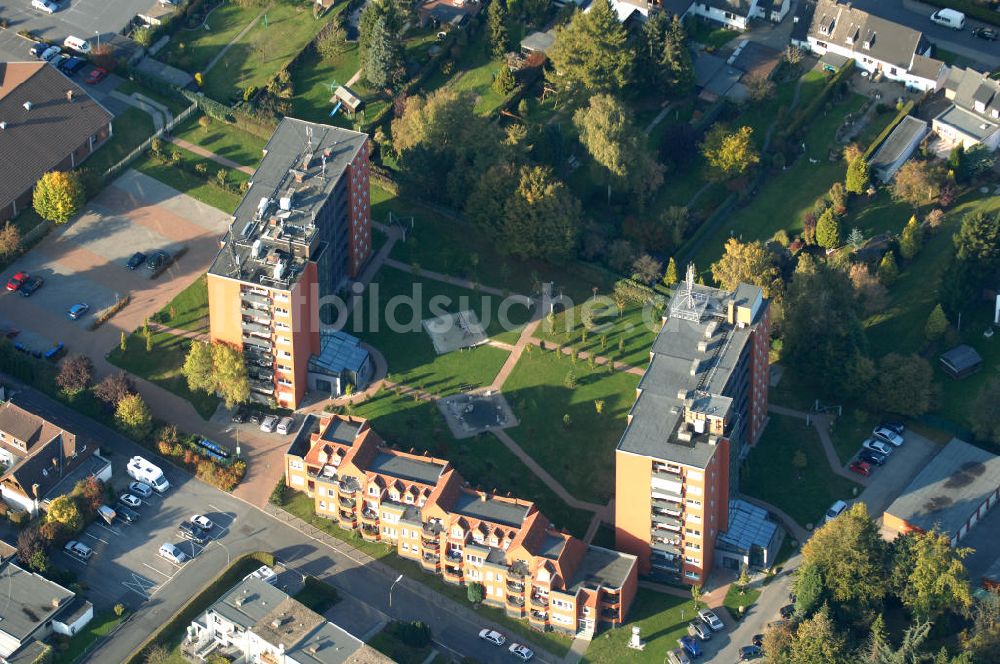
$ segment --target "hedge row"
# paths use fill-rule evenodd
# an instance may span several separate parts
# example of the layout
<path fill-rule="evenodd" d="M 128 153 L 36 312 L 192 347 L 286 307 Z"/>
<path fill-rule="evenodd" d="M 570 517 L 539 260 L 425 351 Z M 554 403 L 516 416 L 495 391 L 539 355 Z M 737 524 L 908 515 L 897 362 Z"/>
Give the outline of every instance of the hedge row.
<path fill-rule="evenodd" d="M 142 664 L 145 660 L 145 651 L 152 646 L 161 645 L 169 650 L 176 640 L 179 634 L 183 634 L 189 624 L 208 607 L 217 600 L 220 595 L 234 586 L 245 576 L 258 568 L 261 564 L 271 566 L 275 565 L 275 558 L 273 553 L 258 551 L 245 554 L 237 559 L 205 586 L 204 590 L 189 599 L 174 615 L 137 647 L 125 661 L 126 664 Z"/>
<path fill-rule="evenodd" d="M 277 126 L 277 119 L 254 116 L 241 109 L 234 109 L 202 94 L 183 89 L 179 93 L 197 105 L 202 112 L 212 118 L 236 126 L 242 130 L 261 138 L 270 139 Z"/>
<path fill-rule="evenodd" d="M 971 0 L 923 0 L 928 4 L 939 7 L 954 9 L 963 12 L 969 17 L 985 22 L 1000 26 L 1000 12 L 996 11 Z"/>
<path fill-rule="evenodd" d="M 899 111 L 894 119 L 887 125 L 866 149 L 863 156 L 866 160 L 870 158 L 882 143 L 889 135 L 902 121 L 907 116 L 911 113 L 914 107 L 914 100 L 909 100 Z"/>
<path fill-rule="evenodd" d="M 855 70 L 855 63 L 852 59 L 845 63 L 829 80 L 821 92 L 804 108 L 795 114 L 792 120 L 781 132 L 781 137 L 786 139 L 794 135 L 810 122 L 827 102 L 839 84 Z"/>

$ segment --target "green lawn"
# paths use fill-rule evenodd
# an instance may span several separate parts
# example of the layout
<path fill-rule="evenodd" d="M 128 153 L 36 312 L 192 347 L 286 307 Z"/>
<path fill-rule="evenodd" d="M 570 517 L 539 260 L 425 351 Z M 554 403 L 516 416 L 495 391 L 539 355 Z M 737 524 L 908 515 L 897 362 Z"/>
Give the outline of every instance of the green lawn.
<path fill-rule="evenodd" d="M 393 220 L 409 226 L 412 217 L 412 232 L 408 232 L 407 242 L 397 242 L 389 257 L 409 264 L 415 262 L 422 268 L 480 281 L 484 285 L 524 294 L 536 292 L 535 283 L 554 281 L 557 289 L 577 302 L 590 297 L 593 285 L 605 290 L 612 288 L 615 276 L 594 265 L 578 262 L 558 266 L 535 260 L 523 260 L 498 253 L 496 244 L 468 222 L 444 216 L 434 209 L 414 200 L 392 194 L 373 184 L 371 190 L 372 214 L 373 220 L 387 223 L 391 211 Z M 475 257 L 479 262 L 473 267 Z"/>
<path fill-rule="evenodd" d="M 292 101 L 292 116 L 308 120 L 335 125 L 352 129 L 355 120 L 361 121 L 375 116 L 389 103 L 382 95 L 368 87 L 363 77 L 350 87 L 366 104 L 362 112 L 356 119 L 349 118 L 340 111 L 333 117 L 329 115 L 334 105 L 330 101 L 336 85 L 345 85 L 359 69 L 358 51 L 356 44 L 351 44 L 349 49 L 335 58 L 325 59 L 314 55 L 304 58 L 296 68 L 292 70 L 292 82 L 296 93 Z"/>
<path fill-rule="evenodd" d="M 632 662 L 646 664 L 664 664 L 667 651 L 678 647 L 676 641 L 687 633 L 687 624 L 696 616 L 696 609 L 692 600 L 639 588 L 628 616 L 630 620 L 623 625 L 599 634 L 591 643 L 582 660 L 583 664 L 617 664 L 621 662 Z M 630 639 L 632 626 L 640 626 L 641 637 L 647 644 L 643 651 L 630 650 L 626 645 Z"/>
<path fill-rule="evenodd" d="M 205 76 L 203 89 L 207 95 L 224 103 L 241 98 L 243 89 L 250 86 L 261 87 L 280 69 L 294 57 L 316 35 L 326 22 L 336 19 L 336 15 L 346 7 L 346 3 L 341 3 L 321 20 L 313 20 L 308 4 L 278 2 L 271 5 L 264 18 L 259 21 L 238 41 L 232 44 L 225 54 Z"/>
<path fill-rule="evenodd" d="M 579 360 L 574 364 L 568 356 L 534 347 L 524 353 L 502 389 L 521 425 L 507 431 L 530 456 L 561 482 L 566 489 L 578 499 L 604 504 L 614 493 L 614 451 L 625 425 L 625 416 L 635 401 L 635 390 L 641 377 L 623 372 L 608 373 L 602 366 L 592 370 L 585 361 Z M 575 374 L 575 388 L 568 388 L 565 383 L 570 370 Z M 599 415 L 594 401 L 603 401 L 603 411 Z M 567 413 L 571 419 L 568 428 L 563 421 Z"/>
<path fill-rule="evenodd" d="M 831 437 L 840 459 L 844 464 L 861 449 L 862 442 L 871 435 L 872 430 L 879 422 L 879 418 L 875 415 L 858 407 L 848 407 L 844 409 L 843 416 L 836 418 Z"/>
<path fill-rule="evenodd" d="M 187 141 L 244 166 L 255 167 L 259 164 L 266 140 L 239 129 L 236 125 L 213 119 L 207 128 L 200 127 L 198 123 L 200 115 L 193 115 L 174 129 L 174 136 Z"/>
<path fill-rule="evenodd" d="M 133 164 L 134 168 L 206 204 L 230 214 L 237 206 L 241 198 L 239 194 L 225 190 L 207 179 L 189 171 L 161 161 L 148 154 Z M 182 159 L 192 164 L 207 163 L 209 177 L 222 167 L 209 160 L 174 146 L 168 146 L 170 150 L 176 150 L 181 153 Z M 228 168 L 231 181 L 245 181 L 250 176 Z"/>
<path fill-rule="evenodd" d="M 380 350 L 386 358 L 391 380 L 439 394 L 450 394 L 461 390 L 463 386 L 481 386 L 490 384 L 509 355 L 507 351 L 485 345 L 438 355 L 420 321 L 433 317 L 431 306 L 434 298 L 435 309 L 452 313 L 462 310 L 474 310 L 490 336 L 505 331 L 497 319 L 500 298 L 422 278 L 405 271 L 386 267 L 381 270 L 365 294 L 362 315 L 352 317 L 344 330 L 360 337 Z M 525 307 L 517 305 L 509 310 L 514 325 L 522 325 L 530 315 Z M 370 310 L 378 310 L 373 325 Z"/>
<path fill-rule="evenodd" d="M 837 499 L 850 499 L 859 486 L 852 481 L 832 473 L 814 427 L 806 428 L 804 420 L 772 414 L 758 444 L 753 448 L 742 470 L 741 489 L 747 494 L 766 501 L 785 511 L 802 526 L 819 524 L 827 508 Z M 806 459 L 805 468 L 796 468 L 792 461 L 797 451 L 802 451 Z"/>
<path fill-rule="evenodd" d="M 112 121 L 113 136 L 87 160 L 83 163 L 84 167 L 91 169 L 96 173 L 100 175 L 127 155 L 155 132 L 155 128 L 151 116 L 138 108 L 130 107 Z"/>
<path fill-rule="evenodd" d="M 207 280 L 206 276 L 202 275 L 177 295 L 157 313 L 157 317 L 166 325 L 175 328 L 196 331 L 207 331 L 208 303 Z"/>
<path fill-rule="evenodd" d="M 744 612 L 748 610 L 757 600 L 762 592 L 758 588 L 748 587 L 742 596 L 736 583 L 732 583 L 723 601 L 723 605 L 728 609 L 730 613 L 735 619 L 740 620 L 740 615 L 739 608 L 744 606 Z"/>
<path fill-rule="evenodd" d="M 173 115 L 177 115 L 190 106 L 192 102 L 181 96 L 172 92 L 167 92 L 160 90 L 154 90 L 137 81 L 127 80 L 116 88 L 116 91 L 128 95 L 135 93 L 139 93 L 167 107 Z"/>
<path fill-rule="evenodd" d="M 719 24 L 701 20 L 693 20 L 694 29 L 690 34 L 691 39 L 713 49 L 719 49 L 741 33 L 732 29 L 720 27 L 715 27 Z"/>
<path fill-rule="evenodd" d="M 153 348 L 147 353 L 144 339 L 140 331 L 128 336 L 125 352 L 116 346 L 108 355 L 108 360 L 116 366 L 156 384 L 190 402 L 199 414 L 207 421 L 212 415 L 221 401 L 213 394 L 190 391 L 182 371 L 184 360 L 191 344 L 191 340 L 164 332 L 152 334 Z"/>
<path fill-rule="evenodd" d="M 158 59 L 191 73 L 201 72 L 211 59 L 262 11 L 261 6 L 243 7 L 238 3 L 224 2 L 207 17 L 206 23 L 210 29 L 199 26 L 193 29 L 181 29 L 174 34 L 166 47 L 157 54 Z"/>
<path fill-rule="evenodd" d="M 394 631 L 395 623 L 390 623 L 371 638 L 366 644 L 401 664 L 422 664 L 430 656 L 432 648 L 430 644 L 419 648 L 415 648 L 406 644 L 398 638 Z"/>
<path fill-rule="evenodd" d="M 66 650 L 53 649 L 53 664 L 73 664 L 97 641 L 105 637 L 120 624 L 124 617 L 118 617 L 111 611 L 95 615 L 83 630 L 72 637 Z"/>
<path fill-rule="evenodd" d="M 400 573 L 406 574 L 409 579 L 422 584 L 461 604 L 468 604 L 466 588 L 445 583 L 441 577 L 427 574 L 418 563 L 401 557 L 384 544 L 377 542 L 367 542 L 355 531 L 345 531 L 332 521 L 316 516 L 313 511 L 314 502 L 303 493 L 293 492 L 284 509 L 330 535 L 345 542 L 365 554 L 382 562 Z M 509 634 L 521 636 L 544 647 L 554 655 L 560 656 L 568 652 L 571 640 L 553 633 L 543 633 L 532 630 L 525 621 L 508 618 L 504 611 L 483 605 L 476 610 L 487 619 L 500 624 Z"/>
<path fill-rule="evenodd" d="M 583 304 L 556 314 L 551 323 L 546 319 L 539 325 L 535 336 L 560 345 L 618 361 L 637 367 L 644 367 L 648 364 L 650 349 L 661 324 L 660 314 L 652 307 L 645 309 L 637 305 L 628 305 L 620 316 L 614 303 L 609 301 L 600 306 Z M 582 317 L 585 306 L 592 312 L 594 329 L 587 332 L 587 341 L 583 341 L 584 327 Z M 619 344 L 623 344 L 624 350 L 619 352 Z"/>
<path fill-rule="evenodd" d="M 436 405 L 425 401 L 415 401 L 412 397 L 400 396 L 389 390 L 383 390 L 378 396 L 355 407 L 352 414 L 370 419 L 373 427 L 382 438 L 402 449 L 426 450 L 438 457 L 448 459 L 466 480 L 473 486 L 532 500 L 553 523 L 579 537 L 584 535 L 592 517 L 592 513 L 571 508 L 540 480 L 493 435 L 484 435 L 457 441 L 453 439 L 447 426 Z"/>

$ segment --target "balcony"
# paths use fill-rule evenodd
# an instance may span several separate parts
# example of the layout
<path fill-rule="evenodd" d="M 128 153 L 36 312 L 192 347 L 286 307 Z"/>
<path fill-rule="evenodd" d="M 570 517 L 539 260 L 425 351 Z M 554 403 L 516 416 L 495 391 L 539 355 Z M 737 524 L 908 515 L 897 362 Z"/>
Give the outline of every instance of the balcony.
<path fill-rule="evenodd" d="M 270 298 L 265 295 L 257 294 L 249 292 L 243 292 L 241 295 L 241 300 L 245 303 L 249 303 L 253 305 L 265 306 L 269 307 L 271 303 Z"/>
<path fill-rule="evenodd" d="M 654 541 L 651 543 L 651 547 L 654 551 L 658 551 L 674 555 L 681 555 L 681 550 L 679 546 L 674 545 L 661 542 Z"/>
<path fill-rule="evenodd" d="M 371 523 L 377 522 L 379 518 L 378 513 L 365 507 L 363 507 L 361 511 L 361 517 L 362 521 L 373 522 Z M 345 498 L 341 496 L 341 501 L 345 501 Z M 351 502 L 353 505 L 353 499 Z"/>
<path fill-rule="evenodd" d="M 366 524 L 362 524 L 360 529 L 362 536 L 368 539 L 375 539 L 378 537 L 379 533 L 378 527 Z"/>
<path fill-rule="evenodd" d="M 513 595 L 507 595 L 507 604 L 516 607 L 521 608 L 525 606 L 525 602 L 524 599 Z"/>
<path fill-rule="evenodd" d="M 446 577 L 453 577 L 456 579 L 460 580 L 463 574 L 463 573 L 460 567 L 454 566 L 447 563 L 444 568 L 444 572 Z"/>
<path fill-rule="evenodd" d="M 525 588 L 524 583 L 520 582 L 512 581 L 508 580 L 506 585 L 508 591 L 516 593 L 523 593 Z"/>
<path fill-rule="evenodd" d="M 432 566 L 436 568 L 439 564 L 441 558 L 435 553 L 424 553 L 422 557 L 422 563 L 426 566 Z"/>
<path fill-rule="evenodd" d="M 678 483 L 683 483 L 684 479 L 680 473 L 668 470 L 664 467 L 654 468 L 652 473 L 654 477 L 665 480 Z"/>
<path fill-rule="evenodd" d="M 655 555 L 651 557 L 651 566 L 658 569 L 679 574 L 681 567 L 681 558 L 671 558 Z"/>
<path fill-rule="evenodd" d="M 241 308 L 241 315 L 248 318 L 257 323 L 269 324 L 271 320 L 271 316 L 270 311 L 265 309 L 250 308 L 245 306 Z"/>
<path fill-rule="evenodd" d="M 272 343 L 268 340 L 259 337 L 244 333 L 242 337 L 242 341 L 244 344 L 244 350 L 253 350 L 264 353 L 270 354 L 273 349 Z"/>
<path fill-rule="evenodd" d="M 452 549 L 447 552 L 447 559 L 454 561 L 462 561 L 462 552 L 457 550 Z"/>
<path fill-rule="evenodd" d="M 339 518 L 342 523 L 349 523 L 353 527 L 356 523 L 356 519 L 355 514 L 341 510 L 338 513 Z"/>
<path fill-rule="evenodd" d="M 351 495 L 355 494 L 358 489 L 354 482 L 341 481 L 338 485 L 338 490 L 340 494 L 345 495 Z"/>
<path fill-rule="evenodd" d="M 682 526 L 682 521 L 679 519 L 654 512 L 651 515 L 652 522 L 658 526 L 664 527 L 679 532 Z"/>
<path fill-rule="evenodd" d="M 275 390 L 273 383 L 256 380 L 250 380 L 249 385 L 250 389 L 258 393 L 268 395 L 273 395 Z"/>
<path fill-rule="evenodd" d="M 348 509 L 353 509 L 356 505 L 356 501 L 353 499 L 343 495 L 340 495 L 338 501 L 341 506 Z"/>
<path fill-rule="evenodd" d="M 440 544 L 438 541 L 428 540 L 423 540 L 422 545 L 425 550 L 439 552 Z"/>
<path fill-rule="evenodd" d="M 274 372 L 272 368 L 268 367 L 250 367 L 248 370 L 248 377 L 252 380 L 264 381 L 269 383 L 274 381 Z"/>
<path fill-rule="evenodd" d="M 601 611 L 601 619 L 610 622 L 616 622 L 621 620 L 620 612 L 616 609 L 606 608 Z"/>
<path fill-rule="evenodd" d="M 548 618 L 547 612 L 541 611 L 532 610 L 529 615 L 531 620 L 535 622 L 539 622 L 543 623 L 547 622 Z"/>
<path fill-rule="evenodd" d="M 547 597 L 535 595 L 531 595 L 531 602 L 532 606 L 542 609 L 548 609 L 549 601 Z"/>
<path fill-rule="evenodd" d="M 269 326 L 245 320 L 242 320 L 241 326 L 245 333 L 247 333 L 266 338 L 270 338 L 272 331 Z"/>
<path fill-rule="evenodd" d="M 522 579 L 526 577 L 528 573 L 527 565 L 522 561 L 517 561 L 508 567 L 508 577 Z"/>
<path fill-rule="evenodd" d="M 680 518 L 683 514 L 683 508 L 681 505 L 669 504 L 665 506 L 654 506 L 652 514 L 658 514 L 675 518 Z"/>

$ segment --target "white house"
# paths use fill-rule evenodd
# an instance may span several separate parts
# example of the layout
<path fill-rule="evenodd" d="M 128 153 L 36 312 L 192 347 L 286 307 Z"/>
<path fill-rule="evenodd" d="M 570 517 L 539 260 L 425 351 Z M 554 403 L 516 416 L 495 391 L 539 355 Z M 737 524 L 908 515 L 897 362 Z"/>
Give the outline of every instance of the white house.
<path fill-rule="evenodd" d="M 392 661 L 368 647 L 362 642 L 270 584 L 251 575 L 222 596 L 187 628 L 187 637 L 182 647 L 190 659 L 203 661 L 215 653 L 248 662 L 280 662 L 284 664 L 324 664 L 387 663 Z"/>
<path fill-rule="evenodd" d="M 922 91 L 935 90 L 944 80 L 947 70 L 944 63 L 931 57 L 932 47 L 920 31 L 889 21 L 835 0 L 802 0 L 795 15 L 791 43 L 821 56 L 828 54 L 853 60 L 859 69 L 899 82 L 910 88 Z"/>
<path fill-rule="evenodd" d="M 986 75 L 972 69 L 952 67 L 944 85 L 946 98 L 952 101 L 952 105 L 933 119 L 932 128 L 943 140 L 952 145 L 962 144 L 965 149 L 981 145 L 994 152 L 1000 144 L 1000 82 L 991 79 Z"/>
<path fill-rule="evenodd" d="M 790 0 L 610 0 L 619 14 L 620 20 L 625 21 L 636 9 L 644 17 L 648 16 L 650 11 L 658 10 L 684 17 L 693 15 L 701 17 L 740 31 L 745 31 L 750 20 L 756 18 L 779 22 L 787 15 L 790 9 Z"/>

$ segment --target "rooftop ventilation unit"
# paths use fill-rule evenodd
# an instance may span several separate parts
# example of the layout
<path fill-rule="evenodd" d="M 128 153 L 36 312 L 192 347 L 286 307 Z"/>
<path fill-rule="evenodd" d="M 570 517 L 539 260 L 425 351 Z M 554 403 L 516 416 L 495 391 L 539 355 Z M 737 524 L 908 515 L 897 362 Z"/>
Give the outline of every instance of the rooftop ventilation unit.
<path fill-rule="evenodd" d="M 264 254 L 264 247 L 262 241 L 258 239 L 254 241 L 251 250 L 251 255 L 253 258 L 260 259 Z"/>
<path fill-rule="evenodd" d="M 262 197 L 259 201 L 257 209 L 256 217 L 258 220 L 263 218 L 264 214 L 265 215 L 270 202 L 267 197 Z"/>
<path fill-rule="evenodd" d="M 31 110 L 33 105 L 31 101 L 25 101 L 23 105 L 26 111 L 30 111 Z"/>
<path fill-rule="evenodd" d="M 287 265 L 283 262 L 279 262 L 274 266 L 273 277 L 276 280 L 281 280 L 285 274 Z"/>
<path fill-rule="evenodd" d="M 0 130 L 2 130 L 6 129 L 8 125 L 6 121 L 0 121 Z"/>
<path fill-rule="evenodd" d="M 281 210 L 286 211 L 291 211 L 292 198 L 291 191 L 287 196 L 281 197 L 279 201 L 279 206 Z"/>

